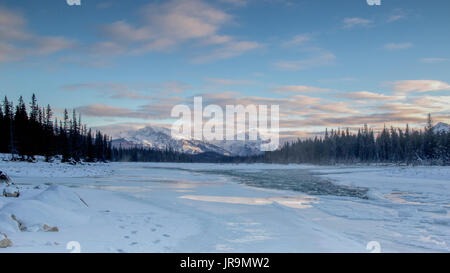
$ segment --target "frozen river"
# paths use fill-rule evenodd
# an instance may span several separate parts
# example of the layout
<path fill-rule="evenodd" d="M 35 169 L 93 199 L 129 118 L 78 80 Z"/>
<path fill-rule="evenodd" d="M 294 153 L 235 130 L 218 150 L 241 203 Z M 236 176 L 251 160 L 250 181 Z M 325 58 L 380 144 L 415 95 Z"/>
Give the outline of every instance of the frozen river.
<path fill-rule="evenodd" d="M 369 242 L 376 241 L 382 252 L 449 252 L 450 236 L 450 167 L 321 167 L 305 165 L 226 164 L 132 163 L 116 163 L 77 167 L 61 164 L 1 162 L 0 169 L 9 173 L 22 190 L 22 196 L 15 200 L 0 198 L 0 231 L 7 234 L 14 243 L 13 247 L 0 250 L 4 252 L 67 252 L 66 246 L 69 241 L 79 242 L 82 252 L 370 252 L 365 248 Z M 10 219 L 12 213 L 28 227 L 28 231 L 20 231 Z M 44 224 L 58 226 L 58 233 L 43 232 L 40 227 Z M 86 202 L 87 206 L 79 202 L 79 198 Z"/>

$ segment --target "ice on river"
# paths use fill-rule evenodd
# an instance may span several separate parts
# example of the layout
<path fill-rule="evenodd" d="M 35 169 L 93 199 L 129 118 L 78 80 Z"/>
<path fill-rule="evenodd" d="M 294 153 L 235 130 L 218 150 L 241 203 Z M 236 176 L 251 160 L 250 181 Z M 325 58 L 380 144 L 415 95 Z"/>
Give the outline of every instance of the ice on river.
<path fill-rule="evenodd" d="M 0 249 L 0 252 L 70 252 L 70 249 L 85 252 L 370 252 L 365 248 L 370 241 L 378 241 L 382 252 L 450 252 L 450 167 L 349 166 L 321 167 L 311 165 L 219 164 L 141 163 L 120 163 L 81 165 L 13 162 L 2 161 L 0 169 L 9 174 L 22 193 L 19 198 L 0 197 L 0 231 L 13 241 L 13 247 Z M 58 232 L 46 232 L 44 225 L 58 228 Z M 27 229 L 21 231 L 18 222 Z"/>

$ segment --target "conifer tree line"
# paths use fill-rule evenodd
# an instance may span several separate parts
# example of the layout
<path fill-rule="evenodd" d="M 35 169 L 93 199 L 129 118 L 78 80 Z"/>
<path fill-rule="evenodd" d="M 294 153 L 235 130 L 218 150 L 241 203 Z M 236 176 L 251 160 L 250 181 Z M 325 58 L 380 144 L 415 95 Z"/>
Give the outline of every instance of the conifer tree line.
<path fill-rule="evenodd" d="M 125 148 L 119 147 L 112 147 L 112 157 L 114 161 L 119 162 L 167 162 L 190 163 L 230 163 L 245 162 L 249 161 L 247 157 L 236 157 L 226 156 L 212 152 L 208 152 L 197 154 L 189 154 L 176 151 L 170 149 L 160 150 L 154 148 L 142 147 L 129 147 Z"/>
<path fill-rule="evenodd" d="M 54 117 L 53 111 L 49 104 L 45 107 L 39 106 L 35 95 L 33 94 L 28 108 L 21 95 L 16 106 L 5 96 L 0 105 L 0 153 L 11 153 L 14 160 L 34 160 L 35 155 L 40 155 L 45 156 L 46 161 L 51 161 L 57 154 L 62 156 L 61 162 L 80 162 L 82 159 L 89 162 L 111 160 L 112 156 L 111 142 L 110 138 L 99 131 L 94 133 L 81 123 L 81 115 L 78 115 L 74 109 L 70 118 L 66 108 L 61 121 Z"/>
<path fill-rule="evenodd" d="M 271 152 L 267 152 L 261 157 L 255 158 L 256 161 L 260 161 L 268 163 L 308 163 L 323 164 L 346 163 L 373 162 L 419 164 L 429 164 L 450 165 L 450 132 L 433 132 L 433 121 L 429 113 L 426 127 L 422 130 L 411 130 L 407 124 L 405 129 L 395 128 L 384 128 L 379 134 L 375 134 L 373 130 L 366 125 L 355 133 L 350 133 L 348 129 L 344 130 L 331 130 L 331 132 L 326 131 L 324 137 L 318 137 L 286 143 L 281 149 Z"/>
<path fill-rule="evenodd" d="M 153 148 L 136 147 L 130 148 L 114 147 L 112 150 L 114 160 L 120 162 L 194 162 L 195 160 L 193 156 L 188 154 L 173 151 L 169 149 L 163 150 L 151 149 Z"/>
<path fill-rule="evenodd" d="M 169 150 L 159 150 L 141 147 L 126 148 L 118 147 L 112 147 L 112 139 L 99 131 L 94 132 L 82 124 L 80 115 L 73 111 L 71 117 L 66 109 L 61 120 L 55 119 L 50 105 L 41 108 L 38 104 L 34 93 L 28 107 L 21 96 L 16 106 L 5 97 L 0 104 L 0 153 L 11 153 L 19 160 L 33 160 L 36 154 L 45 156 L 46 161 L 50 161 L 57 155 L 61 155 L 61 162 L 79 162 L 83 160 L 88 162 L 103 161 L 158 162 L 207 162 L 226 163 L 253 162 L 276 163 L 304 163 L 323 164 L 346 163 L 384 163 L 431 164 L 450 165 L 450 132 L 434 132 L 431 115 L 428 115 L 427 126 L 421 130 L 412 130 L 407 124 L 405 129 L 395 128 L 384 128 L 378 135 L 366 125 L 355 133 L 351 133 L 349 129 L 325 131 L 325 136 L 298 140 L 286 143 L 278 150 L 257 156 L 241 157 L 229 157 L 211 153 L 191 155 Z"/>

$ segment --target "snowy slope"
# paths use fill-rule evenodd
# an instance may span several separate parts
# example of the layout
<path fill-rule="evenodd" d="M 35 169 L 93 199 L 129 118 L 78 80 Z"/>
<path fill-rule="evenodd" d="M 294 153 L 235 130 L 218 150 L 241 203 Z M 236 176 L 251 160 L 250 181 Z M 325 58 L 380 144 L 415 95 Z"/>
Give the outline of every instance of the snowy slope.
<path fill-rule="evenodd" d="M 146 147 L 160 150 L 164 150 L 168 149 L 189 154 L 198 154 L 208 152 L 213 152 L 225 155 L 230 155 L 228 152 L 218 146 L 200 141 L 186 139 L 180 136 L 172 137 L 171 134 L 171 130 L 163 127 L 147 126 L 147 127 L 134 131 L 130 131 L 121 133 L 122 137 L 117 139 L 113 140 L 113 146 L 117 147 L 121 146 L 125 148 L 132 147 Z"/>
<path fill-rule="evenodd" d="M 112 166 L 105 163 L 87 163 L 72 165 L 66 163 L 62 163 L 57 160 L 52 163 L 46 163 L 43 156 L 35 156 L 36 162 L 31 163 L 20 161 L 9 161 L 12 155 L 8 154 L 0 154 L 0 170 L 6 173 L 10 176 L 15 177 L 17 176 L 22 177 L 76 177 L 102 176 L 109 175 L 113 172 Z"/>
<path fill-rule="evenodd" d="M 450 131 L 450 125 L 447 124 L 442 122 L 439 122 L 439 123 L 435 125 L 432 129 L 434 133 L 449 133 Z"/>
<path fill-rule="evenodd" d="M 80 242 L 82 252 L 363 252 L 370 252 L 365 248 L 370 241 L 380 242 L 382 252 L 450 252 L 449 183 L 450 167 L 346 166 L 331 166 L 256 164 L 191 164 L 169 163 L 112 163 L 108 169 L 113 169 L 115 173 L 92 177 L 86 177 L 82 170 L 68 164 L 69 171 L 61 165 L 42 165 L 42 178 L 39 173 L 24 171 L 29 168 L 35 168 L 35 163 L 22 163 L 23 172 L 11 175 L 23 194 L 18 198 L 0 198 L 0 232 L 6 233 L 13 243 L 13 247 L 0 249 L 0 252 L 70 252 L 66 247 L 70 241 Z M 267 172 L 278 173 L 271 183 L 278 188 L 284 188 L 280 174 L 290 177 L 304 172 L 312 173 L 316 177 L 331 179 L 337 185 L 369 188 L 369 199 L 332 195 L 308 195 L 303 192 L 268 188 L 262 184 L 250 187 L 246 184 L 237 183 L 236 175 L 255 178 L 254 182 L 267 182 Z M 58 226 L 59 232 L 45 232 L 43 225 Z M 28 231 L 21 231 L 12 214 L 27 227 Z M 0 162 L 0 170 L 11 169 L 10 162 Z M 58 173 L 60 177 L 49 177 L 45 174 L 52 172 Z M 68 177 L 63 177 L 65 170 Z"/>
<path fill-rule="evenodd" d="M 173 137 L 171 135 L 171 130 L 165 127 L 147 126 L 147 127 L 134 131 L 128 131 L 120 133 L 118 138 L 112 141 L 115 148 L 120 146 L 124 148 L 135 147 L 147 147 L 162 150 L 168 149 L 189 154 L 197 154 L 211 152 L 217 153 L 223 155 L 243 156 L 259 154 L 261 141 L 260 140 L 252 141 L 214 141 L 208 142 L 190 139 L 187 139 L 180 135 Z"/>

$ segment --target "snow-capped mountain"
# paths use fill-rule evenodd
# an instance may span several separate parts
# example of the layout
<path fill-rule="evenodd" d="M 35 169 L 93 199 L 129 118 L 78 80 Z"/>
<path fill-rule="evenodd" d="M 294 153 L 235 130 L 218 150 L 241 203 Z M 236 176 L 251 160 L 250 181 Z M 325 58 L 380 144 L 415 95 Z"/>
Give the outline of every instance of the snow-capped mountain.
<path fill-rule="evenodd" d="M 210 152 L 228 156 L 243 156 L 260 154 L 260 147 L 261 141 L 216 141 L 208 142 L 184 138 L 183 135 L 172 137 L 170 129 L 164 127 L 148 126 L 147 127 L 134 131 L 121 132 L 118 138 L 113 140 L 113 146 L 116 147 L 128 148 L 133 147 L 147 147 L 162 150 L 169 149 L 180 152 L 191 154 L 198 154 Z"/>
<path fill-rule="evenodd" d="M 450 131 L 450 125 L 442 122 L 439 122 L 439 123 L 435 125 L 432 129 L 434 133 L 449 133 Z"/>
<path fill-rule="evenodd" d="M 237 140 L 231 141 L 224 140 L 220 141 L 211 141 L 211 143 L 229 152 L 231 155 L 236 156 L 245 156 L 261 154 L 260 147 L 260 146 L 262 142 L 259 140 L 255 141 L 251 141 L 247 140 L 248 141 Z"/>

